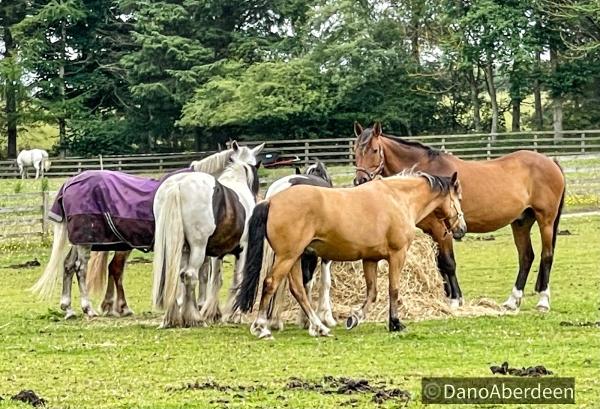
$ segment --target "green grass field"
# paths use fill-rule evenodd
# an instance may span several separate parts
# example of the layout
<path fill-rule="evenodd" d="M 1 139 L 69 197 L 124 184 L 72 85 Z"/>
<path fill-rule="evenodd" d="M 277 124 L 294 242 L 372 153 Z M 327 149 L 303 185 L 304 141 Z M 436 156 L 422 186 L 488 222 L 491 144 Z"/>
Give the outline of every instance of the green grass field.
<path fill-rule="evenodd" d="M 420 381 L 423 376 L 490 376 L 489 366 L 507 361 L 516 367 L 542 364 L 559 376 L 576 377 L 576 404 L 567 407 L 596 408 L 600 399 L 600 327 L 562 326 L 561 321 L 586 322 L 599 320 L 600 270 L 600 216 L 565 218 L 560 226 L 572 234 L 559 237 L 552 277 L 552 312 L 542 315 L 533 309 L 538 298 L 532 293 L 537 271 L 531 274 L 521 312 L 514 316 L 465 318 L 410 322 L 404 333 L 388 333 L 385 323 L 369 323 L 350 332 L 339 326 L 330 338 L 316 339 L 291 324 L 271 342 L 257 340 L 249 334 L 248 325 L 221 325 L 203 328 L 160 330 L 156 328 L 161 316 L 150 307 L 151 264 L 133 264 L 129 266 L 125 284 L 130 304 L 136 313 L 136 317 L 120 319 L 110 318 L 63 320 L 58 309 L 58 294 L 50 301 L 39 301 L 25 291 L 39 276 L 42 268 L 16 269 L 7 266 L 37 258 L 44 264 L 49 252 L 48 247 L 36 244 L 4 245 L 0 254 L 0 301 L 0 395 L 6 399 L 23 389 L 31 389 L 46 399 L 50 408 L 281 408 L 402 407 L 403 403 L 391 400 L 380 405 L 372 402 L 372 394 L 324 394 L 313 390 L 289 389 L 285 386 L 294 377 L 319 383 L 326 375 L 368 379 L 372 383 L 386 382 L 386 388 L 403 388 L 413 395 L 407 407 L 421 408 Z M 494 233 L 495 241 L 464 240 L 455 246 L 461 284 L 467 298 L 486 296 L 502 302 L 509 293 L 516 275 L 516 257 L 509 228 Z M 203 389 L 186 388 L 185 384 L 213 382 Z M 0 403 L 0 408 L 28 406 L 6 400 Z M 535 249 L 540 245 L 534 228 Z M 386 289 L 382 288 L 379 296 L 386 297 Z"/>

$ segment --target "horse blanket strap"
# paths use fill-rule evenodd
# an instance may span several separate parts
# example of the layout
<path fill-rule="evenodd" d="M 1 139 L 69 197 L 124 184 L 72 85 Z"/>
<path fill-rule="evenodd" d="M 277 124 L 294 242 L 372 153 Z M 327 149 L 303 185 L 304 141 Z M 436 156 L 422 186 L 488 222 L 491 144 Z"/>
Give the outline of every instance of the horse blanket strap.
<path fill-rule="evenodd" d="M 49 218 L 57 222 L 66 220 L 69 239 L 72 244 L 91 245 L 94 250 L 124 250 L 130 248 L 145 250 L 151 250 L 153 245 L 155 224 L 153 212 L 153 203 L 156 192 L 162 181 L 176 173 L 189 172 L 191 168 L 186 168 L 167 175 L 160 180 L 140 177 L 114 171 L 86 171 L 68 180 L 61 188 L 49 213 Z"/>

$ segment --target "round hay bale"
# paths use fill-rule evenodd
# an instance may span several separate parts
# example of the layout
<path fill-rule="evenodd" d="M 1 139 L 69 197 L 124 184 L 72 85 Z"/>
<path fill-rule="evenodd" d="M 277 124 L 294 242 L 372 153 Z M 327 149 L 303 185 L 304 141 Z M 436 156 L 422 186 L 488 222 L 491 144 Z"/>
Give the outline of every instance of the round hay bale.
<path fill-rule="evenodd" d="M 437 246 L 429 236 L 419 232 L 408 251 L 405 264 L 401 274 L 401 282 L 399 294 L 399 314 L 402 319 L 415 320 L 471 315 L 497 315 L 502 313 L 502 309 L 494 301 L 486 299 L 476 300 L 455 310 L 449 308 L 443 287 L 443 281 L 437 267 Z M 335 317 L 339 320 L 347 317 L 351 311 L 362 307 L 366 294 L 366 286 L 362 270 L 362 261 L 353 262 L 333 262 L 332 267 L 332 283 L 331 294 Z M 382 260 L 378 267 L 377 289 L 378 297 L 368 313 L 368 321 L 386 321 L 388 317 L 388 263 Z M 286 290 L 288 296 L 283 308 L 285 320 L 295 319 L 299 309 L 298 304 Z M 316 304 L 320 282 L 320 269 L 319 268 L 312 294 L 313 304 Z"/>

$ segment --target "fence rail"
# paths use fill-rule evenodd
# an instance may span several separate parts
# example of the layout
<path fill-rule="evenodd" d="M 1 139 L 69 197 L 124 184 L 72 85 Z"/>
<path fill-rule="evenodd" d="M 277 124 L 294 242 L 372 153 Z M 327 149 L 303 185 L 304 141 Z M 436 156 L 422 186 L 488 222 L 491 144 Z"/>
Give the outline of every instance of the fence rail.
<path fill-rule="evenodd" d="M 431 135 L 403 138 L 413 141 L 419 141 L 436 148 L 466 159 L 491 159 L 521 149 L 533 150 L 551 156 L 561 156 L 600 153 L 600 130 L 574 130 L 563 132 L 561 138 L 555 140 L 553 131 L 487 134 Z M 191 152 L 191 153 L 125 155 L 100 156 L 92 158 L 52 158 L 52 166 L 46 176 L 53 177 L 71 176 L 85 170 L 100 169 L 118 170 L 136 174 L 162 173 L 187 166 L 194 160 L 203 158 L 213 152 Z M 354 161 L 354 138 L 326 138 L 320 139 L 266 141 L 266 151 L 278 151 L 284 159 L 299 157 L 301 165 L 306 165 L 313 159 L 317 158 L 328 164 L 352 165 Z M 18 170 L 14 161 L 0 161 L 0 178 L 11 178 L 18 177 Z M 244 142 L 253 145 L 264 141 Z"/>

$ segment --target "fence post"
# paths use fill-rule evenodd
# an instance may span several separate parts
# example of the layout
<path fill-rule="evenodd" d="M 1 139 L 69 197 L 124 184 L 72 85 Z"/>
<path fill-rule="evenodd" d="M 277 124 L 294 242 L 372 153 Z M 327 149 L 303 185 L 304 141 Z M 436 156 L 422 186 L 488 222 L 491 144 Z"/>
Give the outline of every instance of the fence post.
<path fill-rule="evenodd" d="M 348 159 L 348 165 L 351 166 L 353 165 L 354 159 L 353 141 L 349 139 L 348 144 L 348 152 L 349 150 Z"/>
<path fill-rule="evenodd" d="M 446 138 L 444 137 L 442 137 L 441 146 L 441 150 L 444 151 L 446 150 L 445 146 L 446 140 Z"/>
<path fill-rule="evenodd" d="M 42 236 L 45 236 L 48 232 L 48 196 L 49 196 L 48 191 L 44 191 L 43 193 L 42 191 Z"/>
<path fill-rule="evenodd" d="M 487 160 L 490 160 L 491 158 L 491 140 L 492 136 L 490 135 L 487 136 L 486 152 L 486 156 Z"/>
<path fill-rule="evenodd" d="M 163 161 L 162 157 L 159 161 L 159 169 L 162 173 L 163 169 Z"/>
<path fill-rule="evenodd" d="M 581 153 L 585 153 L 585 142 L 586 134 L 584 133 L 582 133 L 581 138 L 581 143 L 580 141 L 581 146 L 581 150 L 580 148 Z"/>
<path fill-rule="evenodd" d="M 119 165 L 118 168 L 120 172 L 122 169 L 122 161 L 123 160 L 119 159 L 118 164 Z"/>
<path fill-rule="evenodd" d="M 537 146 L 538 148 L 538 137 L 537 133 L 535 135 L 534 133 L 533 141 L 534 139 L 533 145 L 535 153 L 536 152 L 538 151 Z"/>
<path fill-rule="evenodd" d="M 82 162 L 78 162 L 78 173 L 81 173 L 82 171 Z"/>
<path fill-rule="evenodd" d="M 309 142 L 305 142 L 304 145 L 304 157 L 305 155 L 304 161 L 304 165 L 307 166 L 309 165 L 309 151 L 310 145 L 309 147 Z"/>
<path fill-rule="evenodd" d="M 103 170 L 103 158 L 101 153 L 99 156 L 100 170 Z"/>

